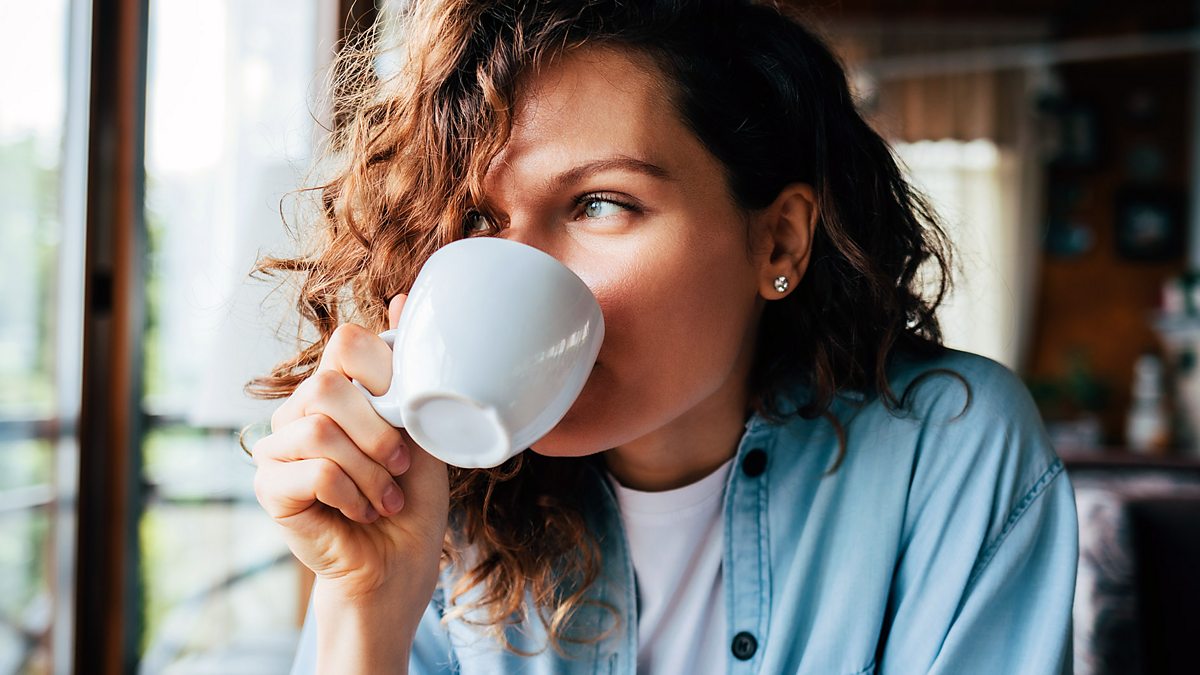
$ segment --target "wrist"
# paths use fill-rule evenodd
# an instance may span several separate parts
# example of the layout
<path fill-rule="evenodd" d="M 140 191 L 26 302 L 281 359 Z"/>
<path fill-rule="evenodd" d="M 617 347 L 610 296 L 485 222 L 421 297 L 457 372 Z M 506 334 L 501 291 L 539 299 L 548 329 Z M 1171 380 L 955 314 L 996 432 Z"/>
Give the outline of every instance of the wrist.
<path fill-rule="evenodd" d="M 367 596 L 345 595 L 336 583 L 318 579 L 313 591 L 313 601 L 317 624 L 317 638 L 318 672 L 372 673 L 379 672 L 406 672 L 415 632 L 428 601 L 417 603 L 406 601 L 402 593 L 391 593 L 385 587 Z"/>

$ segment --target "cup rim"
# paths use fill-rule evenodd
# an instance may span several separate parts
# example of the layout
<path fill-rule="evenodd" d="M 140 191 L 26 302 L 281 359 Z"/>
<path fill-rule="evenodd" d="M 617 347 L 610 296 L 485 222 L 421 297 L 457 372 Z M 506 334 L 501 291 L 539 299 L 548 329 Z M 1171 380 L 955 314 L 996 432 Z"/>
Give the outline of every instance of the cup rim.
<path fill-rule="evenodd" d="M 520 242 L 494 237 L 470 237 L 453 241 L 439 248 L 431 254 L 431 258 L 452 247 L 459 248 L 464 248 L 469 246 L 478 247 L 482 246 L 508 248 L 513 252 L 520 255 L 526 255 L 553 263 L 569 273 L 571 277 L 583 285 L 594 298 L 594 294 L 583 279 L 564 263 L 545 251 L 531 245 Z"/>

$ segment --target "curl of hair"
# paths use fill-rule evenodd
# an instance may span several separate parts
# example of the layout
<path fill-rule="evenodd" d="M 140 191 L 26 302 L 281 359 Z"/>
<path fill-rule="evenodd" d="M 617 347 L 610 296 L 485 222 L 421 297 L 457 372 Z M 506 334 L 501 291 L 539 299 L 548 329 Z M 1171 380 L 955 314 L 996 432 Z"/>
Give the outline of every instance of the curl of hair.
<path fill-rule="evenodd" d="M 944 235 L 927 203 L 907 184 L 889 148 L 857 112 L 840 63 L 818 37 L 776 7 L 735 0 L 531 0 L 523 2 L 435 0 L 407 3 L 395 24 L 376 28 L 377 38 L 395 27 L 400 47 L 375 43 L 343 51 L 341 70 L 364 82 L 340 102 L 353 121 L 334 133 L 331 149 L 342 169 L 320 186 L 322 236 L 311 255 L 260 260 L 258 273 L 300 275 L 298 313 L 315 327 L 319 339 L 247 386 L 251 394 L 283 398 L 312 373 L 335 326 L 352 317 L 376 331 L 386 327 L 388 299 L 408 290 L 425 259 L 441 246 L 463 236 L 463 219 L 479 196 L 486 168 L 508 139 L 523 76 L 574 50 L 591 46 L 638 50 L 663 72 L 682 119 L 724 166 L 732 197 L 747 211 L 765 207 L 789 183 L 809 183 L 817 194 L 819 217 L 807 271 L 790 295 L 765 307 L 750 383 L 755 410 L 771 419 L 781 419 L 780 396 L 792 383 L 807 383 L 812 396 L 795 411 L 806 418 L 828 416 L 833 397 L 848 389 L 879 397 L 892 409 L 901 404 L 886 378 L 894 354 L 929 355 L 940 349 L 941 336 L 934 313 L 949 284 L 949 251 Z M 529 619 L 528 597 L 554 648 L 563 651 L 572 615 L 587 603 L 586 591 L 600 573 L 600 551 L 584 520 L 579 488 L 588 459 L 562 460 L 525 453 L 497 470 L 450 469 L 452 522 L 445 541 L 446 560 L 464 569 L 452 593 L 450 615 L 465 617 L 468 609 L 483 610 L 483 622 L 510 648 L 504 629 Z M 400 70 L 382 81 L 363 76 L 379 56 L 401 50 Z M 455 607 L 468 590 L 482 589 L 470 607 Z"/>

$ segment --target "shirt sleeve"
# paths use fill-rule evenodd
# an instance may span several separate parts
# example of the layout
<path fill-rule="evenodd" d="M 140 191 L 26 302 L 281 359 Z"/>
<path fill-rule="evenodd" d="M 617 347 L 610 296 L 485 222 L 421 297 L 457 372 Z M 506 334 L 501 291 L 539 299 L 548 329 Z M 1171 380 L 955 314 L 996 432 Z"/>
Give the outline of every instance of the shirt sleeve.
<path fill-rule="evenodd" d="M 928 672 L 933 673 L 1072 673 L 1071 616 L 1077 558 L 1074 504 L 1071 489 L 1060 466 L 1046 472 L 1047 487 L 1041 494 L 1030 494 L 1031 505 L 1024 514 L 1014 514 L 1015 520 L 1006 537 L 982 558 L 967 587 Z"/>
<path fill-rule="evenodd" d="M 316 645 L 316 620 L 311 597 L 310 597 L 294 660 L 290 671 L 290 675 L 314 675 L 316 671 L 317 652 Z"/>
<path fill-rule="evenodd" d="M 416 634 L 409 664 L 408 675 L 451 675 L 459 671 L 453 657 L 447 632 L 441 621 L 441 589 L 439 589 L 423 615 Z M 296 653 L 290 673 L 294 675 L 316 675 L 317 651 L 316 618 L 310 598 Z"/>
<path fill-rule="evenodd" d="M 1012 374 L 998 366 L 981 379 L 971 379 L 972 399 L 953 422 L 930 424 L 912 479 L 902 551 L 893 580 L 888 616 L 877 660 L 877 673 L 1055 674 L 1072 672 L 1071 613 L 1078 556 L 1078 534 L 1073 492 L 1060 460 L 1053 454 L 1037 411 L 1024 387 Z"/>

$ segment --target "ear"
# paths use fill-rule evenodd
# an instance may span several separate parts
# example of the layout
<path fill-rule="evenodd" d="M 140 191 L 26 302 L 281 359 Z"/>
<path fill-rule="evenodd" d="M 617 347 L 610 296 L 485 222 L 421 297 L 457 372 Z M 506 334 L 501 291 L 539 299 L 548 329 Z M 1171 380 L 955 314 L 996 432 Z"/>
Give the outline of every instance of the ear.
<path fill-rule="evenodd" d="M 760 266 L 759 294 L 769 300 L 783 298 L 796 287 L 806 271 L 810 257 L 812 241 L 819 213 L 815 192 L 810 184 L 794 183 L 784 187 L 773 203 L 757 214 L 758 228 L 762 238 L 758 251 L 763 255 Z"/>

